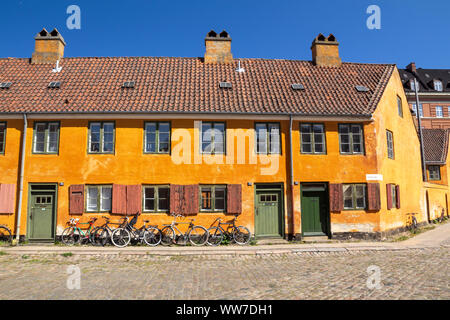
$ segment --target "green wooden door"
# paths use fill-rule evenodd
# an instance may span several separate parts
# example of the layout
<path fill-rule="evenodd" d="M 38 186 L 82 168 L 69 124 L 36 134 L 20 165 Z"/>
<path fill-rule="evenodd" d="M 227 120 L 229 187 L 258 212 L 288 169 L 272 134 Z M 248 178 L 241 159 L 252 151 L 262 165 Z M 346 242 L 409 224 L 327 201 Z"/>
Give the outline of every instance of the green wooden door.
<path fill-rule="evenodd" d="M 30 240 L 39 239 L 54 239 L 54 194 L 49 193 L 43 194 L 31 194 L 31 205 L 29 215 L 29 233 L 28 237 Z"/>
<path fill-rule="evenodd" d="M 328 235 L 328 225 L 329 227 L 327 193 L 326 191 L 303 191 L 302 194 L 302 206 L 301 204 L 302 212 L 301 216 L 302 220 L 302 232 L 304 236 L 315 236 Z"/>
<path fill-rule="evenodd" d="M 273 236 L 278 237 L 282 236 L 281 205 L 282 205 L 281 198 L 281 193 L 276 191 L 259 191 L 256 195 L 255 229 L 256 236 Z"/>

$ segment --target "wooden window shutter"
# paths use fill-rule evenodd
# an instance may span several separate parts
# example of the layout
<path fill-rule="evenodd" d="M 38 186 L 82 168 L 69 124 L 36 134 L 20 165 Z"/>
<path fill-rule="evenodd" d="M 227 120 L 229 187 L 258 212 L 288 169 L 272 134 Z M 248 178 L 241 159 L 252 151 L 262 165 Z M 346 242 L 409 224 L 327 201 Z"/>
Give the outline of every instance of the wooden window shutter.
<path fill-rule="evenodd" d="M 83 214 L 84 210 L 84 185 L 71 185 L 69 188 L 69 214 Z"/>
<path fill-rule="evenodd" d="M 335 212 L 339 212 L 343 210 L 343 188 L 342 184 L 330 184 L 330 211 Z"/>
<path fill-rule="evenodd" d="M 113 184 L 112 191 L 112 208 L 111 213 L 114 214 L 119 214 L 126 215 L 127 213 L 127 187 L 128 186 L 124 185 Z"/>
<path fill-rule="evenodd" d="M 395 189 L 396 195 L 396 208 L 400 208 L 400 189 L 399 185 L 396 185 L 395 187 L 396 191 Z"/>
<path fill-rule="evenodd" d="M 133 215 L 141 212 L 142 202 L 141 185 L 127 185 L 126 188 L 126 204 L 127 208 L 126 213 L 129 215 Z"/>
<path fill-rule="evenodd" d="M 369 183 L 367 184 L 368 194 L 368 210 L 373 211 L 379 211 L 381 208 L 380 190 L 380 186 L 379 183 Z"/>
<path fill-rule="evenodd" d="M 184 193 L 182 205 L 182 210 L 183 214 L 188 215 L 195 215 L 198 213 L 199 209 L 199 186 L 197 185 L 188 185 L 184 186 Z"/>
<path fill-rule="evenodd" d="M 391 192 L 392 184 L 386 184 L 387 201 L 387 208 L 389 211 L 392 207 L 392 194 Z"/>
<path fill-rule="evenodd" d="M 227 213 L 230 214 L 241 214 L 242 212 L 242 185 L 240 184 L 229 184 L 231 185 L 227 185 Z"/>
<path fill-rule="evenodd" d="M 0 184 L 0 214 L 13 214 L 15 211 L 15 195 L 16 185 L 14 184 Z"/>
<path fill-rule="evenodd" d="M 184 186 L 180 185 L 170 185 L 170 193 L 169 197 L 170 203 L 170 213 L 180 214 L 184 213 L 182 211 L 182 207 L 184 192 Z"/>

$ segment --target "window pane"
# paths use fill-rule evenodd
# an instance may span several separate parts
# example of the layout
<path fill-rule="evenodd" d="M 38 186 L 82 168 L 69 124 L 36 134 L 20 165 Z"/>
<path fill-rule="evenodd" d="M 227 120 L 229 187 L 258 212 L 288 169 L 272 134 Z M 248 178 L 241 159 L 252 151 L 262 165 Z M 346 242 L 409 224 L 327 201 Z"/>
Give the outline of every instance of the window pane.
<path fill-rule="evenodd" d="M 5 124 L 0 124 L 0 153 L 3 153 L 5 150 L 4 146 L 5 134 L 6 128 Z"/>
<path fill-rule="evenodd" d="M 38 124 L 36 125 L 35 140 L 35 147 L 34 151 L 37 152 L 45 152 L 45 134 L 46 124 Z"/>
<path fill-rule="evenodd" d="M 111 210 L 111 198 L 112 188 L 110 187 L 101 187 L 101 210 L 103 211 L 107 211 Z"/>
<path fill-rule="evenodd" d="M 90 152 L 99 152 L 100 150 L 100 123 L 91 123 L 90 128 Z"/>
<path fill-rule="evenodd" d="M 56 122 L 56 124 L 51 123 L 53 124 L 49 124 L 48 136 L 47 147 L 47 151 L 50 152 L 57 152 L 58 142 L 58 136 L 59 126 Z"/>
<path fill-rule="evenodd" d="M 98 199 L 98 188 L 96 187 L 88 187 L 87 206 L 88 211 L 98 211 L 97 203 Z"/>
<path fill-rule="evenodd" d="M 169 133 L 159 132 L 159 152 L 169 152 Z"/>
<path fill-rule="evenodd" d="M 353 207 L 353 190 L 352 185 L 343 185 L 344 203 L 344 208 L 348 209 L 352 209 Z"/>
<path fill-rule="evenodd" d="M 146 142 L 145 151 L 148 152 L 156 152 L 156 123 L 146 123 L 145 132 L 146 130 Z"/>
<path fill-rule="evenodd" d="M 257 145 L 257 152 L 260 153 L 267 153 L 267 129 L 266 124 L 256 124 Z"/>
<path fill-rule="evenodd" d="M 339 133 L 346 134 L 350 133 L 349 132 L 349 126 L 347 125 L 339 125 Z"/>
<path fill-rule="evenodd" d="M 211 188 L 201 188 L 201 207 L 202 209 L 211 210 L 212 208 L 211 195 Z"/>
<path fill-rule="evenodd" d="M 144 210 L 149 211 L 154 211 L 155 209 L 155 205 L 154 207 L 155 202 L 154 199 L 145 199 L 144 204 L 145 207 Z"/>
<path fill-rule="evenodd" d="M 202 123 L 202 151 L 206 153 L 211 153 L 212 149 L 211 140 L 212 142 L 212 131 L 211 124 L 209 123 Z"/>
<path fill-rule="evenodd" d="M 280 132 L 279 125 L 278 123 L 274 124 L 268 124 L 269 131 L 270 137 L 270 153 L 272 153 L 276 154 L 280 153 Z"/>
<path fill-rule="evenodd" d="M 159 200 L 158 205 L 158 210 L 162 210 L 167 211 L 169 210 L 169 188 L 164 187 L 160 187 L 158 190 L 158 196 Z"/>
<path fill-rule="evenodd" d="M 223 153 L 224 151 L 224 136 L 225 132 L 224 131 L 225 129 L 224 124 L 220 123 L 216 123 L 214 127 L 213 133 L 214 135 L 214 152 L 217 153 Z"/>

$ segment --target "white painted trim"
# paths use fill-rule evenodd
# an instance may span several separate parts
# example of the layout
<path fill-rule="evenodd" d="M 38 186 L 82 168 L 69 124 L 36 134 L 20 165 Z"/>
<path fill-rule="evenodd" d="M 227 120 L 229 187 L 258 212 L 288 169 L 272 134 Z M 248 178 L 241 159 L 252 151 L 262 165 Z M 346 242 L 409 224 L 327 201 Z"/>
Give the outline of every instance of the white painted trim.
<path fill-rule="evenodd" d="M 174 119 L 215 120 L 226 119 L 249 120 L 289 120 L 289 114 L 283 115 L 277 115 L 269 114 L 265 115 L 257 114 L 258 115 L 250 114 L 199 114 L 191 113 L 187 114 L 167 113 L 147 113 L 143 114 L 129 113 L 74 113 L 53 113 L 43 114 L 45 113 L 35 114 L 32 113 L 28 114 L 28 119 L 53 119 L 57 120 L 62 119 L 81 119 L 85 120 L 100 119 L 104 120 L 115 119 L 141 119 L 145 120 L 160 119 Z M 293 121 L 314 121 L 323 122 L 334 121 L 357 122 L 373 122 L 374 118 L 362 117 L 350 117 L 344 116 L 340 117 L 324 116 L 293 116 Z M 22 119 L 22 114 L 8 114 L 2 115 L 0 112 L 0 119 Z"/>

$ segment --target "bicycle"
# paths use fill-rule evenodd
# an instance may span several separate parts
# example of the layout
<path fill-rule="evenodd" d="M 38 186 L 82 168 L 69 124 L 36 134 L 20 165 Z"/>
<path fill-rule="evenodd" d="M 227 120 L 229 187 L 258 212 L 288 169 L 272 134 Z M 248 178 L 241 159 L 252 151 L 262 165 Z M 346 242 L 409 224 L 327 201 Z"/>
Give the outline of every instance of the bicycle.
<path fill-rule="evenodd" d="M 128 222 L 128 218 L 127 217 L 123 217 L 121 222 L 110 222 L 110 218 L 106 216 L 101 217 L 105 219 L 105 223 L 102 225 L 94 228 L 93 232 L 92 230 L 93 236 L 93 245 L 98 246 L 104 246 L 108 243 L 111 243 L 111 237 L 114 230 L 121 227 L 124 227 L 127 222 Z M 111 224 L 116 225 L 119 227 L 113 229 L 109 226 Z"/>
<path fill-rule="evenodd" d="M 6 243 L 11 244 L 12 242 L 12 235 L 11 231 L 8 226 L 4 225 L 0 225 L 0 240 L 3 241 L 8 242 Z"/>
<path fill-rule="evenodd" d="M 98 218 L 94 217 L 89 220 L 89 221 L 84 223 L 80 223 L 78 218 L 71 218 L 68 223 L 70 226 L 63 230 L 61 237 L 61 242 L 67 245 L 72 245 L 81 243 L 86 242 L 84 241 L 93 243 L 92 233 L 93 229 L 93 225 Z M 83 230 L 78 225 L 88 225 L 88 228 Z"/>
<path fill-rule="evenodd" d="M 234 220 L 227 222 L 222 222 L 222 218 L 218 218 L 214 221 L 213 225 L 218 221 L 218 226 L 212 226 L 208 230 L 209 233 L 208 244 L 213 246 L 217 246 L 221 244 L 225 236 L 230 239 L 234 240 L 234 242 L 240 245 L 245 245 L 249 243 L 251 238 L 251 233 L 247 227 L 241 226 L 236 226 L 236 222 L 238 215 L 235 215 Z M 227 225 L 226 231 L 221 225 Z"/>
<path fill-rule="evenodd" d="M 441 223 L 445 220 L 446 220 L 445 213 L 445 209 L 443 208 L 441 212 L 441 214 L 439 218 L 438 217 L 438 222 Z"/>
<path fill-rule="evenodd" d="M 407 218 L 406 228 L 410 231 L 414 232 L 417 230 L 418 226 L 417 220 L 415 216 L 417 214 L 415 213 L 407 213 L 407 216 L 410 218 Z"/>
<path fill-rule="evenodd" d="M 161 241 L 161 231 L 155 226 L 148 226 L 149 220 L 144 220 L 144 225 L 138 229 L 134 227 L 140 214 L 141 213 L 136 213 L 132 219 L 128 223 L 128 217 L 126 217 L 127 221 L 124 227 L 120 227 L 116 229 L 112 232 L 111 239 L 112 243 L 117 247 L 125 247 L 133 240 L 140 243 L 144 242 L 150 246 L 157 246 Z"/>
<path fill-rule="evenodd" d="M 186 245 L 188 240 L 192 244 L 196 246 L 206 245 L 209 235 L 208 230 L 202 226 L 194 225 L 193 221 L 196 219 L 192 219 L 188 222 L 176 222 L 176 219 L 183 216 L 178 214 L 172 213 L 174 219 L 171 224 L 167 224 L 163 225 L 164 227 L 161 231 L 162 236 L 161 243 L 162 244 L 167 246 L 173 244 L 181 244 Z M 176 226 L 180 224 L 189 224 L 188 228 L 184 234 Z"/>

